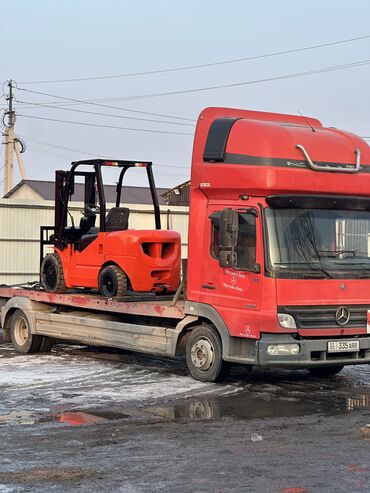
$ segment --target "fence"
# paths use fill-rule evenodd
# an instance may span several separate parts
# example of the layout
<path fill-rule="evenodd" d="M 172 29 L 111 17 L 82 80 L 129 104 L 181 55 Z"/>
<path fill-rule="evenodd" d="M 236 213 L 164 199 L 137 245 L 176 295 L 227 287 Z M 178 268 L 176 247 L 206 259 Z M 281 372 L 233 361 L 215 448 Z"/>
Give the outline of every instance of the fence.
<path fill-rule="evenodd" d="M 0 284 L 14 284 L 37 280 L 39 276 L 39 266 L 40 248 L 39 244 L 40 234 L 40 226 L 51 226 L 54 222 L 54 203 L 50 201 L 35 202 L 24 200 L 0 199 Z M 176 206 L 161 206 L 162 229 L 172 229 L 181 233 L 182 249 L 182 257 L 187 259 L 188 208 Z M 129 228 L 138 229 L 155 229 L 153 210 L 149 205 L 125 204 L 130 210 Z M 76 224 L 79 224 L 83 207 L 83 203 L 74 203 L 71 212 Z M 107 204 L 107 208 L 113 207 L 114 204 Z"/>

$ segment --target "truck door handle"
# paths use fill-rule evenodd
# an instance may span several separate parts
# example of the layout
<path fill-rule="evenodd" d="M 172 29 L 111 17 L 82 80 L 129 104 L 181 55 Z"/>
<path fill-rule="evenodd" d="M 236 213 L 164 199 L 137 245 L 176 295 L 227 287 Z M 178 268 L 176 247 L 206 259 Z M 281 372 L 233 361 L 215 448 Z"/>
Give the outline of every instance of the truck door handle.
<path fill-rule="evenodd" d="M 204 284 L 200 286 L 202 287 L 202 288 L 214 290 L 216 289 L 216 286 L 212 284 Z"/>

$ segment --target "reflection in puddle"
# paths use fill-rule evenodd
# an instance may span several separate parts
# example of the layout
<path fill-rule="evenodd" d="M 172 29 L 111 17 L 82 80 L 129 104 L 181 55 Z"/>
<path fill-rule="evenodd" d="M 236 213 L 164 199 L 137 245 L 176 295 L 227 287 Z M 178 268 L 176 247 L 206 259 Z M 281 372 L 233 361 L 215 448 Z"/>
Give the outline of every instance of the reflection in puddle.
<path fill-rule="evenodd" d="M 350 411 L 361 408 L 370 408 L 370 396 L 368 395 L 361 395 L 360 397 L 356 398 L 347 398 L 347 410 Z"/>
<path fill-rule="evenodd" d="M 128 414 L 100 411 L 84 412 L 86 411 L 66 411 L 59 414 L 46 416 L 39 420 L 40 423 L 45 422 L 57 422 L 65 424 L 72 426 L 84 426 L 103 423 L 112 420 L 116 420 L 125 418 L 131 416 Z"/>
<path fill-rule="evenodd" d="M 55 422 L 72 426 L 83 426 L 101 424 L 111 420 L 120 420 L 126 418 L 145 418 L 152 417 L 170 421 L 182 419 L 201 420 L 214 420 L 226 417 L 233 417 L 241 419 L 254 419 L 278 417 L 302 416 L 320 413 L 324 415 L 335 415 L 353 411 L 360 408 L 370 408 L 370 395 L 364 395 L 354 398 L 342 398 L 322 400 L 292 399 L 283 398 L 265 399 L 253 397 L 244 392 L 238 395 L 208 399 L 201 398 L 163 405 L 156 405 L 139 408 L 126 407 L 120 412 L 110 412 L 102 410 L 76 411 L 67 411 L 51 416 L 42 417 L 38 422 Z"/>

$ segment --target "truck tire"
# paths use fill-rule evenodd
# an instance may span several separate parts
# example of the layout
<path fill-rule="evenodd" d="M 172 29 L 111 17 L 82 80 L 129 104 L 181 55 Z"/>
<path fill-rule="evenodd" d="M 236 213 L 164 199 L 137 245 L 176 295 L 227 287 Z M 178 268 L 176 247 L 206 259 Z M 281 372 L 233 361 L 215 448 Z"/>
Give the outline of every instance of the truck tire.
<path fill-rule="evenodd" d="M 10 330 L 11 340 L 14 347 L 18 352 L 25 353 L 35 353 L 40 351 L 40 348 L 43 341 L 43 337 L 39 335 L 32 334 L 31 331 L 30 323 L 25 313 L 21 310 L 17 309 L 12 316 L 10 326 Z"/>
<path fill-rule="evenodd" d="M 43 353 L 50 352 L 55 342 L 53 338 L 46 336 L 42 336 L 42 341 L 39 352 L 45 352 Z"/>
<path fill-rule="evenodd" d="M 111 298 L 112 297 L 120 297 L 124 296 L 127 292 L 127 288 L 128 284 L 126 275 L 121 268 L 115 265 L 108 265 L 101 270 L 98 281 L 100 293 L 105 297 Z"/>
<path fill-rule="evenodd" d="M 309 368 L 309 370 L 310 374 L 315 377 L 319 377 L 324 378 L 336 375 L 337 374 L 343 369 L 344 365 L 336 365 L 334 366 L 321 367 L 317 367 Z"/>
<path fill-rule="evenodd" d="M 67 288 L 65 282 L 63 270 L 63 265 L 61 260 L 58 254 L 54 253 L 50 254 L 47 254 L 42 261 L 40 273 L 41 283 L 46 292 L 62 293 L 66 292 Z"/>
<path fill-rule="evenodd" d="M 230 368 L 230 364 L 222 360 L 222 346 L 220 337 L 214 329 L 206 324 L 193 328 L 186 344 L 186 357 L 187 365 L 192 376 L 197 380 L 208 382 L 222 381 L 228 375 Z"/>

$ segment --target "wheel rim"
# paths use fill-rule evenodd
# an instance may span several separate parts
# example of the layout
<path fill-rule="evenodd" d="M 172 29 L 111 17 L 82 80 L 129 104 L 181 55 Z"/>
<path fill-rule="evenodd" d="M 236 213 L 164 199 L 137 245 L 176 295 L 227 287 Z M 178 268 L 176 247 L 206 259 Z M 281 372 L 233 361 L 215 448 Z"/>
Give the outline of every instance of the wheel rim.
<path fill-rule="evenodd" d="M 23 317 L 21 316 L 17 318 L 17 319 L 14 326 L 14 334 L 15 342 L 20 346 L 22 346 L 27 342 L 29 334 L 29 330 L 27 320 Z"/>
<path fill-rule="evenodd" d="M 104 277 L 103 284 L 105 293 L 109 296 L 113 296 L 115 293 L 115 287 L 114 282 L 111 276 L 107 275 Z"/>
<path fill-rule="evenodd" d="M 214 416 L 214 409 L 212 403 L 209 401 L 195 401 L 190 404 L 189 410 L 189 414 L 191 418 L 198 419 L 212 419 Z"/>
<path fill-rule="evenodd" d="M 46 285 L 50 288 L 54 288 L 56 284 L 57 278 L 57 274 L 55 266 L 54 266 L 53 262 L 49 261 L 48 261 L 45 266 L 44 273 L 44 277 Z"/>
<path fill-rule="evenodd" d="M 214 348 L 210 340 L 206 337 L 202 337 L 196 341 L 193 345 L 191 349 L 191 360 L 195 367 L 203 371 L 207 371 L 211 368 L 214 363 L 215 357 Z"/>

